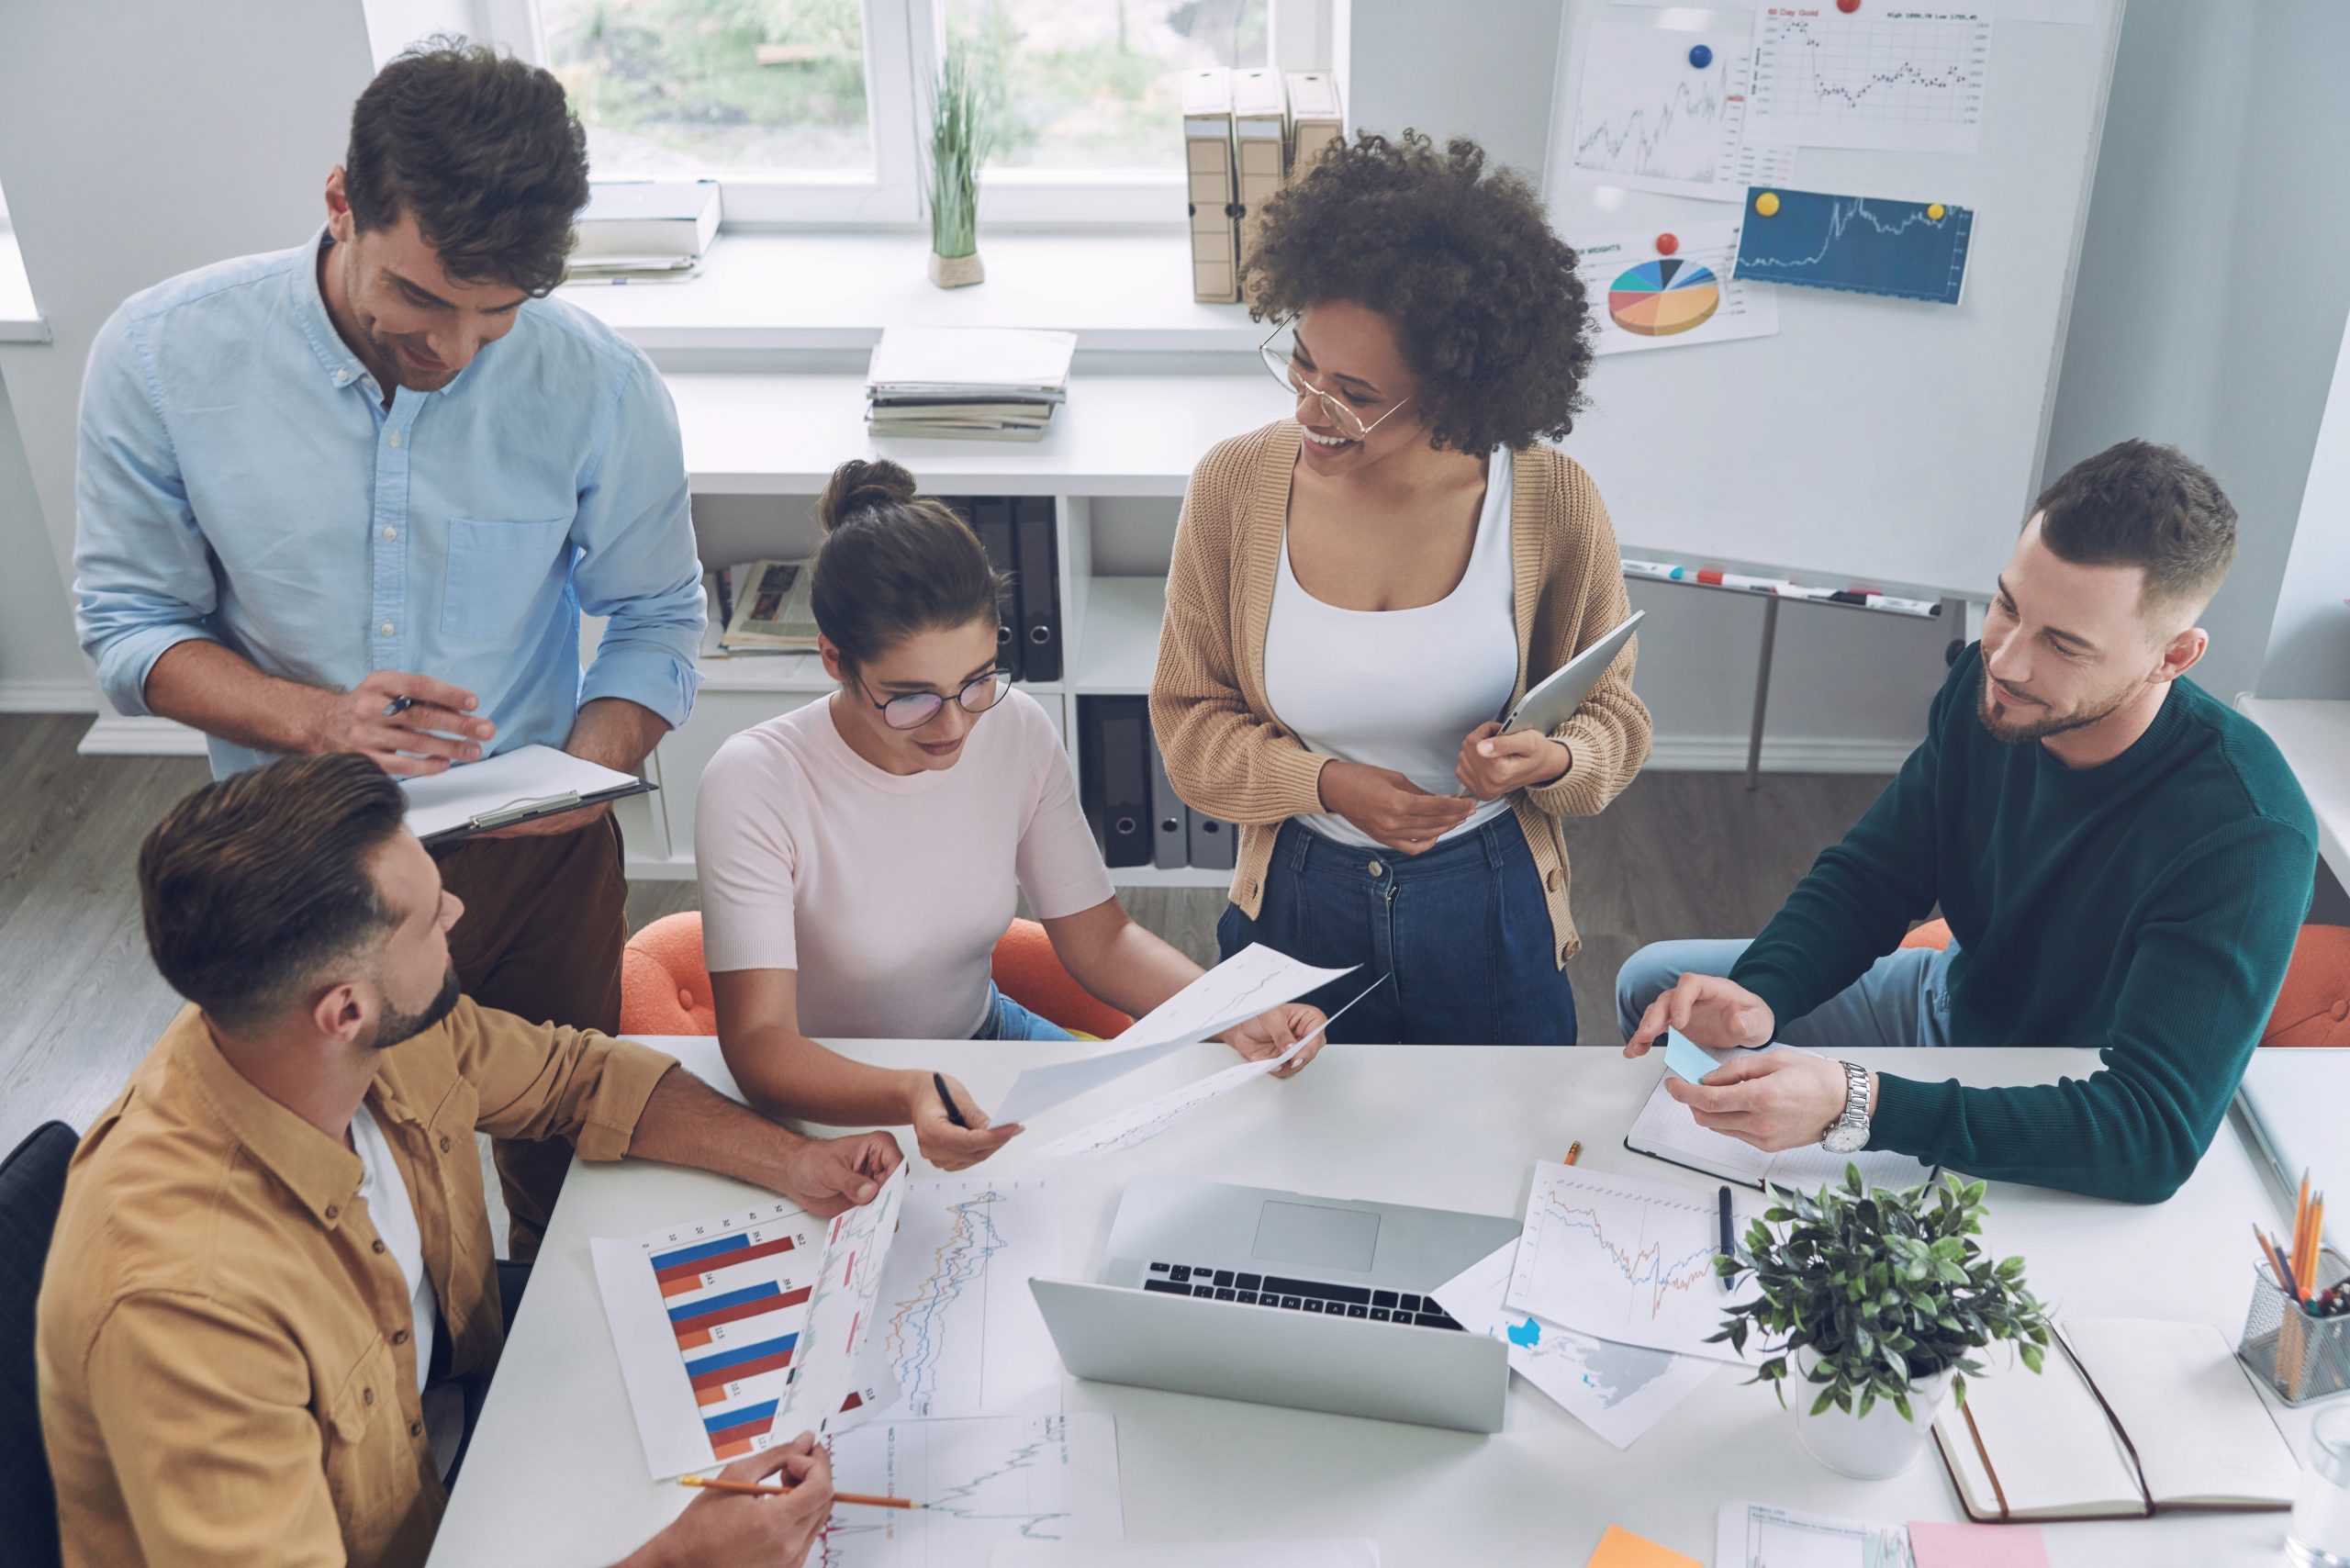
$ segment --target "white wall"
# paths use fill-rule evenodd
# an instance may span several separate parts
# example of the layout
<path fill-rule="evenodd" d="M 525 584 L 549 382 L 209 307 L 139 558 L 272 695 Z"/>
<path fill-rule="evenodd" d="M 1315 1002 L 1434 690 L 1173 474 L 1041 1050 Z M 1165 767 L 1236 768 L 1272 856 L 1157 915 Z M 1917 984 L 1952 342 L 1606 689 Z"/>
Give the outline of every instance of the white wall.
<path fill-rule="evenodd" d="M 2258 690 L 2263 697 L 2350 699 L 2350 337 L 2345 337 L 2336 365 L 2290 554 L 2284 572 Z"/>
<path fill-rule="evenodd" d="M 71 4 L 0 4 L 0 174 L 36 298 L 53 332 L 50 344 L 0 344 L 0 377 L 15 419 L 0 446 L 0 555 L 7 586 L 0 610 L 53 650 L 37 662 L 45 669 L 80 662 L 62 605 L 71 577 L 76 407 L 82 371 L 95 330 L 127 295 L 176 273 L 228 256 L 297 244 L 324 218 L 322 184 L 344 146 L 351 104 L 373 73 L 367 28 L 359 6 L 314 0 L 225 0 L 205 5 L 132 4 L 130 0 L 75 0 Z M 20 435 L 37 519 L 28 519 L 6 453 Z M 44 634 L 37 609 L 19 614 L 18 595 L 38 596 L 46 587 L 57 612 Z"/>
<path fill-rule="evenodd" d="M 69 613 L 45 531 L 32 477 L 5 386 L 0 385 L 0 557 L 6 565 L 0 568 L 0 711 L 68 711 L 95 710 L 99 700 L 94 680 L 74 644 Z"/>

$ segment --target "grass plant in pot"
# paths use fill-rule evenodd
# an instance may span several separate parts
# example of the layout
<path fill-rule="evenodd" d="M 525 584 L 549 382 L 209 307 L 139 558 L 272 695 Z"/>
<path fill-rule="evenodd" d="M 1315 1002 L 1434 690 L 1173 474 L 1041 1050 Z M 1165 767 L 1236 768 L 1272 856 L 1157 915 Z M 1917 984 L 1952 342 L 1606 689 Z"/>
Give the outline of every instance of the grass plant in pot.
<path fill-rule="evenodd" d="M 1788 1383 L 1796 1383 L 1797 1435 L 1816 1459 L 1839 1473 L 1871 1481 L 1900 1474 L 1915 1461 L 1945 1399 L 1964 1396 L 1964 1376 L 1986 1370 L 1977 1352 L 2008 1342 L 2034 1373 L 2042 1365 L 2052 1330 L 2041 1305 L 2026 1287 L 2022 1258 L 1993 1261 L 1977 1244 L 1986 1187 L 1945 1173 L 1939 1182 L 1902 1191 L 1868 1187 L 1850 1164 L 1842 1185 L 1808 1195 L 1786 1192 L 1749 1228 L 1741 1256 L 1719 1265 L 1734 1282 L 1751 1272 L 1760 1294 L 1736 1307 L 1714 1338 L 1744 1352 L 1751 1337 L 1769 1354 L 1750 1381 L 1770 1383 L 1785 1406 Z"/>
<path fill-rule="evenodd" d="M 944 57 L 930 104 L 930 127 L 924 159 L 924 192 L 933 241 L 928 265 L 930 280 L 940 287 L 960 287 L 982 282 L 985 272 L 975 243 L 978 176 L 993 144 L 1001 106 L 991 73 L 967 46 L 957 43 Z"/>

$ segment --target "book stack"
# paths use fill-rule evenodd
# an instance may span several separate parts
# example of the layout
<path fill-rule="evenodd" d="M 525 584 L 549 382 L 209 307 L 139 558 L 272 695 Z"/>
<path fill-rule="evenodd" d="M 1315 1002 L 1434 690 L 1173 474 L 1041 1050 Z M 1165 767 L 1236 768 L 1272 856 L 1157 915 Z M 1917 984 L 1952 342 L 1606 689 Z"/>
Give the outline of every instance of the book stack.
<path fill-rule="evenodd" d="M 588 205 L 576 222 L 576 239 L 566 267 L 565 282 L 617 284 L 686 281 L 697 275 L 718 233 L 721 218 L 720 187 L 714 180 L 685 182 L 629 181 L 596 183 Z"/>
<path fill-rule="evenodd" d="M 816 650 L 818 633 L 810 596 L 811 578 L 809 561 L 761 560 L 704 573 L 704 584 L 711 609 L 702 653 L 708 657 L 727 657 L 748 654 L 801 654 Z"/>
<path fill-rule="evenodd" d="M 1012 329 L 898 328 L 886 328 L 870 361 L 867 378 L 868 426 L 874 436 L 1025 441 L 1040 441 L 1065 398 L 1076 338 L 1072 332 Z"/>

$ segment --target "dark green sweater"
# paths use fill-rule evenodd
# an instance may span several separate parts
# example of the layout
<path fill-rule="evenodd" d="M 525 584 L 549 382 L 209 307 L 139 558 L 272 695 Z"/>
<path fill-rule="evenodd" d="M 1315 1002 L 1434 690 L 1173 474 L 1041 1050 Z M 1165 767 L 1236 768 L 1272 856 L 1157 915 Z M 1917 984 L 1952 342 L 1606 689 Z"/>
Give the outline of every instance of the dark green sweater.
<path fill-rule="evenodd" d="M 1979 722 L 1980 645 L 1960 659 L 1932 703 L 1926 738 L 1858 824 L 1817 862 L 1729 977 L 1766 1000 L 1782 1024 L 1799 1018 L 1856 980 L 1939 901 L 1961 952 L 1951 971 L 1951 1042 L 1959 1046 L 2099 1047 L 2104 1068 L 2087 1078 L 2027 1088 L 1977 1089 L 1882 1075 L 1870 1143 L 1970 1173 L 2146 1203 L 2165 1200 L 2188 1177 L 2218 1127 L 2276 999 L 2313 889 L 2316 834 L 2311 808 L 2266 734 L 2185 678 L 2176 682 L 2152 726 L 2128 751 L 2098 768 L 2069 770 L 2038 744 L 2001 744 Z"/>

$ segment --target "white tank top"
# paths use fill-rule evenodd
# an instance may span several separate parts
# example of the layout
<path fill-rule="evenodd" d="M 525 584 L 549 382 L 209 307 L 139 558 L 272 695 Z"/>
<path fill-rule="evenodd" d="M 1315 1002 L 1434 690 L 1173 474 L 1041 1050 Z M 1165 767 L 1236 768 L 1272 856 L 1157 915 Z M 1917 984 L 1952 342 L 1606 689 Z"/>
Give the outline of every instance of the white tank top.
<path fill-rule="evenodd" d="M 1460 793 L 1454 768 L 1462 739 L 1480 723 L 1498 719 L 1515 691 L 1518 667 L 1510 532 L 1513 469 L 1510 451 L 1497 447 L 1489 458 L 1487 485 L 1472 554 L 1461 580 L 1446 598 L 1432 604 L 1392 611 L 1356 610 L 1326 604 L 1301 587 L 1291 566 L 1286 521 L 1267 633 L 1264 672 L 1268 700 L 1275 715 L 1314 753 L 1400 772 L 1433 795 Z M 1334 841 L 1371 848 L 1377 843 L 1341 816 L 1319 813 L 1300 820 Z M 1510 808 L 1506 798 L 1483 803 L 1446 839 L 1468 833 Z"/>

